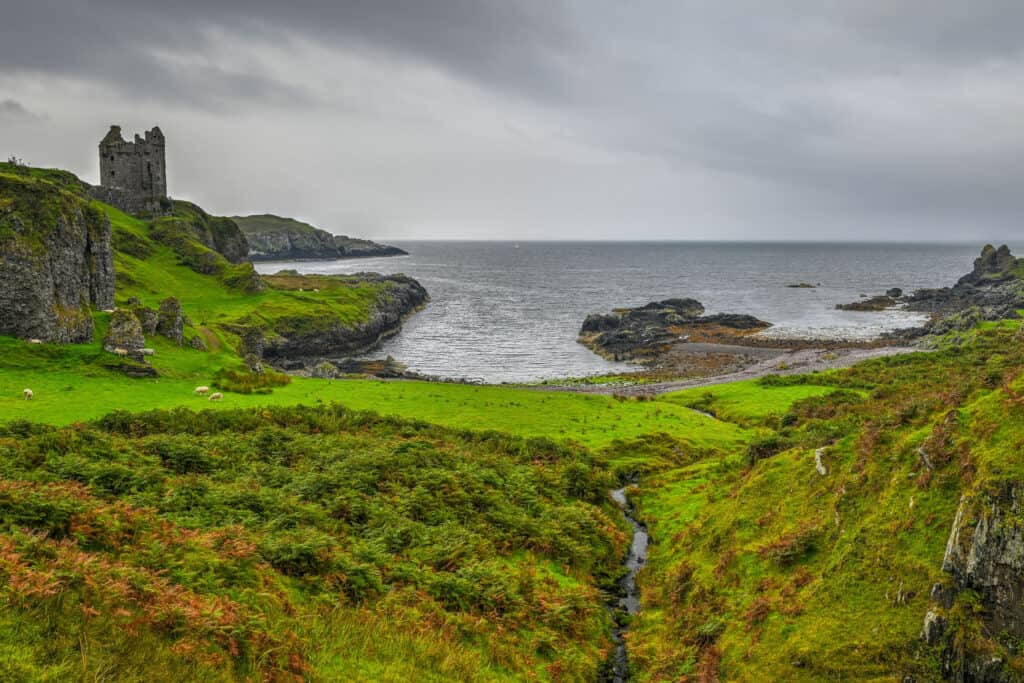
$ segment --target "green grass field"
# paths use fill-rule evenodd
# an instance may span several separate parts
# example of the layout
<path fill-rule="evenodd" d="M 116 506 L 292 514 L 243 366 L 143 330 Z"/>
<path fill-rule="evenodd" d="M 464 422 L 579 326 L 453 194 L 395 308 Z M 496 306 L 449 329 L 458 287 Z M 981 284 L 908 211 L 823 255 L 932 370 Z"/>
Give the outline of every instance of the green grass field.
<path fill-rule="evenodd" d="M 459 428 L 504 431 L 521 436 L 539 436 L 575 440 L 592 447 L 603 447 L 616 440 L 626 440 L 660 432 L 699 449 L 721 448 L 744 439 L 743 431 L 734 425 L 709 419 L 683 406 L 655 401 L 621 401 L 609 397 L 494 386 L 478 386 L 407 381 L 294 379 L 291 384 L 274 389 L 270 395 L 226 393 L 222 402 L 214 403 L 192 393 L 196 385 L 209 385 L 214 372 L 209 354 L 159 343 L 153 364 L 166 374 L 159 378 L 132 379 L 90 364 L 104 352 L 89 346 L 64 348 L 47 345 L 34 346 L 4 337 L 0 343 L 0 417 L 59 424 L 91 420 L 117 410 L 139 411 L 179 407 L 220 410 L 268 405 L 314 405 L 337 402 L 354 409 L 367 410 Z M 32 401 L 22 399 L 22 389 L 31 388 L 35 395 Z"/>

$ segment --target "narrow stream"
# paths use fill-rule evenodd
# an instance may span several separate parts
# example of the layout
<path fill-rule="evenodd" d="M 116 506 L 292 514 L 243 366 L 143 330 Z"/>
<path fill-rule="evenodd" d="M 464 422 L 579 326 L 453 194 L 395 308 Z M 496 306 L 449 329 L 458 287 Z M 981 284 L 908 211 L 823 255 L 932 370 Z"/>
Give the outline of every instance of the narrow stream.
<path fill-rule="evenodd" d="M 624 563 L 628 573 L 620 580 L 620 594 L 617 604 L 618 609 L 629 615 L 635 615 L 640 609 L 639 591 L 637 587 L 636 576 L 641 567 L 645 564 L 649 539 L 646 527 L 636 519 L 634 508 L 625 493 L 626 487 L 610 490 L 610 496 L 620 508 L 633 529 L 633 536 L 628 555 Z M 629 665 L 624 636 L 627 627 L 617 622 L 612 634 L 616 646 L 611 669 L 611 676 L 607 680 L 613 683 L 626 683 L 629 679 Z"/>

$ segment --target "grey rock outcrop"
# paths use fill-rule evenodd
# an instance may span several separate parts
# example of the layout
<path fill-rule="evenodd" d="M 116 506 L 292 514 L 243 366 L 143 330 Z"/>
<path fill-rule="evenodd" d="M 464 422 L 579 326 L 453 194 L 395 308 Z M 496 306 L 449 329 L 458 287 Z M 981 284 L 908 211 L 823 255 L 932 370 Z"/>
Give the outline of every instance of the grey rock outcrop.
<path fill-rule="evenodd" d="M 691 298 L 672 298 L 635 308 L 619 309 L 610 314 L 590 314 L 582 323 L 578 341 L 600 355 L 617 360 L 654 357 L 673 344 L 686 340 L 691 334 L 728 335 L 740 335 L 766 328 L 771 324 L 748 315 L 728 314 L 703 315 L 705 309 L 701 303 Z"/>
<path fill-rule="evenodd" d="M 1013 653 L 1024 636 L 1024 521 L 1021 517 L 1024 486 L 1012 482 L 1001 485 L 996 490 L 962 497 L 953 522 L 942 563 L 942 570 L 950 575 L 951 582 L 949 586 L 937 585 L 932 593 L 933 606 L 925 616 L 921 637 L 930 645 L 943 645 L 944 672 L 949 679 L 960 682 L 1005 683 L 1016 680 L 1015 675 L 1005 667 L 1005 653 Z M 982 629 L 961 629 L 989 634 L 991 639 L 980 643 L 953 635 L 954 627 L 966 620 L 980 620 Z M 958 597 L 967 590 L 973 596 L 971 609 L 958 609 Z"/>
<path fill-rule="evenodd" d="M 130 352 L 136 352 L 145 347 L 145 343 L 142 326 L 134 313 L 128 309 L 118 308 L 111 316 L 107 334 L 103 341 L 103 348 L 109 352 L 114 352 L 118 349 L 123 349 Z"/>
<path fill-rule="evenodd" d="M 904 300 L 908 309 L 943 316 L 957 313 L 972 308 L 977 308 L 985 320 L 1016 317 L 1016 310 L 1024 306 L 1024 284 L 1016 271 L 1019 261 L 1010 252 L 1006 245 L 996 248 L 986 245 L 974 263 L 973 270 L 959 279 L 953 287 L 918 290 Z"/>
<path fill-rule="evenodd" d="M 114 273 L 110 223 L 105 214 L 90 207 L 85 201 L 44 181 L 0 174 L 0 333 L 25 339 L 34 338 L 60 343 L 88 342 L 93 336 L 92 310 L 113 308 Z"/>
<path fill-rule="evenodd" d="M 314 366 L 310 373 L 311 377 L 319 379 L 334 379 L 339 375 L 337 367 L 329 361 L 321 361 Z"/>
<path fill-rule="evenodd" d="M 206 344 L 203 340 L 201 336 L 197 335 L 192 337 L 189 341 L 189 346 L 194 349 L 200 351 L 207 351 L 208 349 Z"/>
<path fill-rule="evenodd" d="M 249 244 L 249 257 L 253 260 L 334 259 L 403 255 L 408 253 L 399 248 L 362 239 L 333 235 L 328 232 L 294 219 L 264 214 L 251 216 L 239 216 L 233 218 L 245 234 Z"/>
<path fill-rule="evenodd" d="M 180 345 L 183 343 L 183 328 L 184 324 L 181 305 L 177 298 L 173 297 L 168 297 L 161 302 L 157 318 L 156 332 L 161 335 Z"/>

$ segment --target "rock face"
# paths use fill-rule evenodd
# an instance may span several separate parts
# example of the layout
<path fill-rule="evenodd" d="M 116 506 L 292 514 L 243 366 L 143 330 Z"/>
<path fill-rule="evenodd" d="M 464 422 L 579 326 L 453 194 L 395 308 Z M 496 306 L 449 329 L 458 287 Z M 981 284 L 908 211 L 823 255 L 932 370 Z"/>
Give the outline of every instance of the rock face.
<path fill-rule="evenodd" d="M 398 248 L 361 239 L 333 235 L 306 223 L 268 214 L 232 218 L 244 232 L 249 243 L 249 257 L 254 260 L 327 259 L 356 258 L 401 255 L 408 253 Z"/>
<path fill-rule="evenodd" d="M 109 352 L 114 352 L 118 349 L 123 349 L 127 351 L 137 351 L 145 347 L 145 343 L 142 326 L 134 313 L 127 309 L 119 308 L 112 314 L 107 334 L 103 341 L 103 348 Z"/>
<path fill-rule="evenodd" d="M 931 646 L 943 645 L 944 670 L 948 679 L 961 682 L 1006 683 L 1019 679 L 1005 665 L 1007 653 L 1013 653 L 1024 636 L 1024 521 L 1021 516 L 1024 487 L 1018 482 L 1009 482 L 992 491 L 963 496 L 954 519 L 941 568 L 950 575 L 950 585 L 936 585 L 932 592 L 933 605 L 926 614 L 921 637 Z M 977 643 L 968 635 L 956 637 L 956 631 L 966 634 L 978 632 L 976 620 L 980 620 L 981 632 L 992 636 Z"/>
<path fill-rule="evenodd" d="M 157 317 L 156 332 L 161 335 L 164 336 L 180 345 L 183 343 L 183 328 L 184 324 L 180 302 L 174 297 L 169 297 L 161 302 Z"/>
<path fill-rule="evenodd" d="M 718 340 L 722 337 L 741 336 L 767 328 L 771 324 L 748 315 L 726 314 L 703 316 L 705 308 L 700 302 L 690 298 L 653 302 L 638 308 L 616 310 L 611 314 L 591 314 L 585 319 L 580 331 L 579 341 L 600 355 L 616 360 L 654 357 L 673 344 L 695 337 Z"/>
<path fill-rule="evenodd" d="M 935 289 L 920 289 L 907 296 L 898 288 L 892 288 L 883 295 L 848 304 L 838 304 L 837 308 L 845 310 L 879 311 L 901 304 L 906 310 L 932 314 L 933 322 L 917 332 L 939 334 L 953 330 L 966 329 L 980 321 L 1016 318 L 1018 309 L 1024 308 L 1024 268 L 1019 260 L 1012 256 L 1006 244 L 997 248 L 987 244 L 974 262 L 972 271 L 960 278 L 954 286 Z"/>
<path fill-rule="evenodd" d="M 385 339 L 398 333 L 405 318 L 427 303 L 429 298 L 425 289 L 413 278 L 399 274 L 386 276 L 374 273 L 361 273 L 354 276 L 363 282 L 377 283 L 385 288 L 385 294 L 376 298 L 366 321 L 352 325 L 339 320 L 304 317 L 285 317 L 276 321 L 272 329 L 264 331 L 260 339 L 253 339 L 253 334 L 242 335 L 247 352 L 259 353 L 265 360 L 278 364 L 289 360 L 302 359 L 338 358 L 360 354 L 375 348 Z"/>
<path fill-rule="evenodd" d="M 48 183 L 0 173 L 0 333 L 26 339 L 33 338 L 60 343 L 88 342 L 93 338 L 92 310 L 113 308 L 114 290 L 114 273 L 110 223 L 106 215 L 90 207 L 85 201 Z"/>

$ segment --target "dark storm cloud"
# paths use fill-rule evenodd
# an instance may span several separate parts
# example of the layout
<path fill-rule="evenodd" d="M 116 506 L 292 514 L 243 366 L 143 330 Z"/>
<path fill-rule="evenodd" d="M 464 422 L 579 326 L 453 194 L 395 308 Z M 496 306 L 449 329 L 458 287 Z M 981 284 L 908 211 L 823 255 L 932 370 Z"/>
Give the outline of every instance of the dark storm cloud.
<path fill-rule="evenodd" d="M 359 141 L 382 154 L 358 172 L 369 196 L 423 197 L 409 210 L 444 223 L 466 219 L 448 212 L 466 204 L 458 182 L 444 182 L 445 169 L 482 183 L 475 201 L 537 208 L 525 221 L 547 212 L 551 222 L 589 226 L 561 237 L 591 237 L 603 214 L 648 215 L 652 237 L 675 236 L 691 205 L 723 225 L 755 224 L 770 214 L 805 217 L 805 234 L 840 216 L 848 223 L 905 225 L 907 237 L 932 237 L 935 222 L 972 224 L 991 231 L 1011 231 L 1024 211 L 1024 195 L 1017 187 L 1024 171 L 1024 95 L 1017 94 L 1024 71 L 1024 4 L 1016 0 L 902 0 L 790 0 L 786 2 L 665 0 L 624 3 L 611 0 L 180 0 L 176 2 L 137 0 L 11 0 L 0 24 L 0 76 L 21 77 L 55 90 L 57 79 L 103 86 L 130 102 L 149 100 L 175 111 L 227 118 L 242 111 L 275 122 L 277 114 L 322 118 L 304 133 L 329 139 L 339 134 L 333 117 L 365 106 L 371 120 Z M 466 91 L 410 80 L 409 72 L 437 72 Z M 368 82 L 349 82 L 353 61 L 375 65 Z M 511 144 L 486 126 L 517 132 Z M 423 108 L 431 114 L 406 125 Z M 420 89 L 403 98 L 410 81 Z"/>
<path fill-rule="evenodd" d="M 284 80 L 201 64 L 202 56 L 215 52 L 222 37 L 259 41 L 282 46 L 310 41 L 330 47 L 364 52 L 378 58 L 420 60 L 488 84 L 532 91 L 561 92 L 564 86 L 557 77 L 559 56 L 573 40 L 557 0 L 518 3 L 490 0 L 371 0 L 339 2 L 328 0 L 251 0 L 151 2 L 128 0 L 33 0 L 6 7 L 0 30 L 0 70 L 50 73 L 97 80 L 129 90 L 134 94 L 173 101 L 187 100 L 198 105 L 226 104 L 237 98 L 308 104 L 317 98 Z M 168 59 L 168 54 L 198 57 L 198 62 Z"/>

